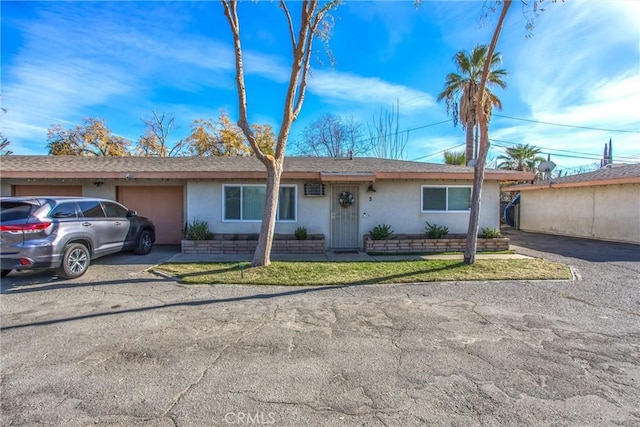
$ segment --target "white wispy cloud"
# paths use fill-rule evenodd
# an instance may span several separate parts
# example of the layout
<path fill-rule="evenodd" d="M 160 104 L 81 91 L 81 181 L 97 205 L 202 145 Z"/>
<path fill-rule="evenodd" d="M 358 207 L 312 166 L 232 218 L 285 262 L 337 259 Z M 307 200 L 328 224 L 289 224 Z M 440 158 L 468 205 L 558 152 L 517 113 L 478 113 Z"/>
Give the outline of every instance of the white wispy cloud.
<path fill-rule="evenodd" d="M 309 79 L 309 90 L 327 102 L 349 101 L 357 103 L 379 105 L 388 105 L 395 104 L 398 99 L 404 113 L 413 112 L 417 110 L 425 109 L 435 106 L 435 101 L 432 95 L 403 85 L 391 83 L 375 77 L 363 77 L 354 74 L 319 70 L 313 73 Z"/>
<path fill-rule="evenodd" d="M 116 4 L 73 3 L 74 13 L 67 11 L 67 5 L 52 3 L 38 9 L 38 19 L 18 19 L 13 24 L 21 27 L 25 45 L 11 63 L 3 63 L 3 103 L 10 111 L 3 119 L 3 130 L 15 143 L 14 151 L 23 154 L 42 153 L 47 128 L 54 122 L 69 127 L 80 123 L 81 119 L 105 108 L 129 110 L 133 130 L 123 130 L 125 138 L 136 139 L 140 115 L 163 106 L 153 102 L 158 88 L 196 93 L 217 88 L 228 90 L 233 88 L 235 67 L 230 41 L 220 41 L 207 36 L 190 34 L 180 37 L 180 18 L 169 8 L 152 9 L 147 15 L 137 11 L 123 18 L 123 9 Z M 433 100 L 428 94 L 376 78 L 368 78 L 333 71 L 315 70 L 310 81 L 310 91 L 326 102 L 345 101 L 365 104 L 388 105 L 399 99 L 404 112 L 422 109 L 433 105 Z M 248 49 L 245 53 L 245 71 L 247 76 L 257 76 L 279 84 L 287 83 L 289 76 L 289 67 L 285 58 Z M 172 110 L 183 117 L 189 117 L 189 105 L 177 98 Z M 229 100 L 221 98 L 214 101 L 223 105 Z M 200 107 L 192 106 L 195 118 Z"/>

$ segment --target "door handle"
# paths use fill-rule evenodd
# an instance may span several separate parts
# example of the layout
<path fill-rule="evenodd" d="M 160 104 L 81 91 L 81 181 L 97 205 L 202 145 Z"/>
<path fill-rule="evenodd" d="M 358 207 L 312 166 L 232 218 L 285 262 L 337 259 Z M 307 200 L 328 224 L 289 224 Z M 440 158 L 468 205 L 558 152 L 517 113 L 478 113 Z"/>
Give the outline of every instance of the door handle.
<path fill-rule="evenodd" d="M 85 222 L 81 225 L 87 227 L 91 226 L 91 223 L 89 222 Z"/>
<path fill-rule="evenodd" d="M 121 224 L 121 222 L 120 221 L 116 221 L 115 224 L 116 226 L 120 226 Z"/>

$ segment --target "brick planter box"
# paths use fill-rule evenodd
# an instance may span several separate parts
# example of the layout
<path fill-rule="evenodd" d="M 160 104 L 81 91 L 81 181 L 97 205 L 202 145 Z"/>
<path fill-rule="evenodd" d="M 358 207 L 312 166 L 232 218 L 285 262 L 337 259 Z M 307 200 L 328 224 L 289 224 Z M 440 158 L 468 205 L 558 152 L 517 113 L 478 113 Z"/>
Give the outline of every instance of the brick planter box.
<path fill-rule="evenodd" d="M 214 234 L 214 240 L 181 240 L 182 253 L 189 254 L 235 254 L 254 253 L 257 245 L 257 235 L 246 235 Z M 306 254 L 325 253 L 325 244 L 324 235 L 320 234 L 313 235 L 309 235 L 306 240 L 298 240 L 292 235 L 276 234 L 273 241 L 272 249 L 272 253 L 281 254 Z"/>
<path fill-rule="evenodd" d="M 466 237 L 455 236 L 454 238 L 436 239 L 429 239 L 417 236 L 395 236 L 386 240 L 372 240 L 367 234 L 364 238 L 364 252 L 394 253 L 410 253 L 447 252 L 465 252 Z M 498 251 L 509 250 L 509 238 L 500 238 L 488 239 L 478 238 L 477 249 L 478 252 L 487 251 Z"/>

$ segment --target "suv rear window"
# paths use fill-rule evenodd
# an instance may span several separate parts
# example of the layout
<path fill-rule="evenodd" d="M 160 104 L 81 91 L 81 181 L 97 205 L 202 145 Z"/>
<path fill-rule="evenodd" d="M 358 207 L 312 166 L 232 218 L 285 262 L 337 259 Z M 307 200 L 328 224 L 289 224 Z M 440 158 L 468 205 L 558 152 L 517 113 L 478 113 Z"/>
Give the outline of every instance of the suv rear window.
<path fill-rule="evenodd" d="M 17 220 L 26 219 L 29 217 L 33 207 L 33 205 L 28 203 L 20 202 L 3 201 L 0 205 L 0 221 L 13 221 Z"/>
<path fill-rule="evenodd" d="M 50 212 L 48 216 L 52 218 L 77 218 L 76 207 L 76 202 L 70 202 L 68 203 L 63 203 L 57 206 Z"/>
<path fill-rule="evenodd" d="M 105 218 L 105 214 L 103 209 L 99 201 L 79 201 L 78 204 L 82 213 L 84 217 L 89 218 Z"/>

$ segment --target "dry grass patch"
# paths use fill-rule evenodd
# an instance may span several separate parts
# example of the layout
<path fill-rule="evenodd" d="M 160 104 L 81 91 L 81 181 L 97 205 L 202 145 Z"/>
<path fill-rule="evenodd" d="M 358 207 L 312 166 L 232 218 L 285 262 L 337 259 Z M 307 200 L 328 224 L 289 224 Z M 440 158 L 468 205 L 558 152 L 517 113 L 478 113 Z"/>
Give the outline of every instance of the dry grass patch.
<path fill-rule="evenodd" d="M 479 260 L 473 265 L 464 265 L 461 261 L 451 260 L 382 261 L 374 262 L 272 262 L 270 266 L 253 268 L 247 263 L 169 263 L 158 266 L 154 270 L 179 278 L 182 284 L 241 284 L 305 286 L 359 284 L 406 283 L 444 281 L 515 280 L 566 280 L 571 278 L 570 270 L 566 265 L 541 259 L 511 260 Z"/>

